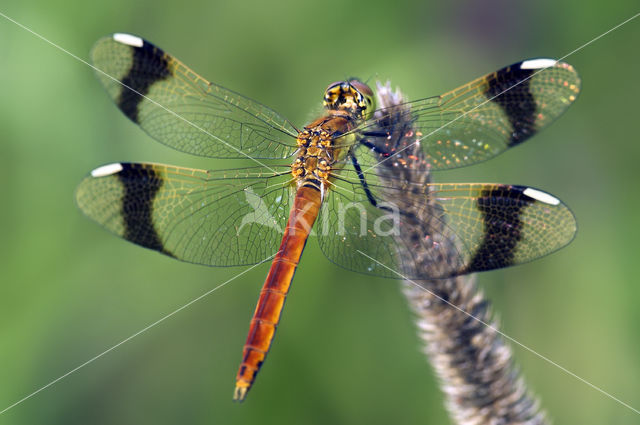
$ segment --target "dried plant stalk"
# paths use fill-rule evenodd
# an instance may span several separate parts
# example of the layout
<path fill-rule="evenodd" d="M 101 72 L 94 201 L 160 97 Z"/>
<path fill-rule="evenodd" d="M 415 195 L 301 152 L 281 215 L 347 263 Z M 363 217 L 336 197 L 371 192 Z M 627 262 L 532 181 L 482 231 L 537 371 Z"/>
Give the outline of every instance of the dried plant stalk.
<path fill-rule="evenodd" d="M 453 278 L 403 281 L 403 292 L 416 315 L 420 338 L 424 341 L 427 357 L 439 378 L 441 389 L 445 393 L 447 408 L 455 423 L 462 425 L 490 424 L 494 425 L 513 424 L 539 425 L 549 423 L 537 400 L 532 396 L 514 363 L 511 349 L 496 331 L 498 326 L 493 320 L 489 304 L 471 276 L 458 276 Z M 416 219 L 404 221 L 398 237 L 419 241 L 416 253 L 397 253 L 418 259 L 411 270 L 403 270 L 407 275 L 416 276 L 427 275 L 423 272 L 439 266 L 448 271 L 457 260 L 457 248 L 441 240 L 435 251 L 433 240 L 424 240 L 425 233 L 435 235 L 446 232 L 443 220 L 436 220 L 438 207 L 424 189 L 431 179 L 429 169 L 413 132 L 408 108 L 399 92 L 393 92 L 388 84 L 378 86 L 378 106 L 385 109 L 376 117 L 385 121 L 392 120 L 394 132 L 383 140 L 377 140 L 372 144 L 382 143 L 402 152 L 377 166 L 377 175 L 387 187 L 403 188 L 404 199 L 391 199 L 399 191 L 388 191 L 387 196 Z M 398 244 L 401 248 L 407 244 Z"/>

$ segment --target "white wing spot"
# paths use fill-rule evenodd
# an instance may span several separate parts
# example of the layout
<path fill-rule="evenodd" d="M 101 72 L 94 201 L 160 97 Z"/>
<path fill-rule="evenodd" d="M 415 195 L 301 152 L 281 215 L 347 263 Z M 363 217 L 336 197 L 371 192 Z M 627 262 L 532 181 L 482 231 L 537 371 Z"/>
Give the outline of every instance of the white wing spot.
<path fill-rule="evenodd" d="M 528 60 L 521 63 L 520 69 L 537 69 L 546 68 L 554 66 L 557 62 L 556 60 L 547 58 L 542 58 L 536 59 Z"/>
<path fill-rule="evenodd" d="M 528 188 L 523 191 L 524 195 L 544 203 L 551 205 L 556 205 L 560 204 L 560 200 L 549 194 L 532 188 Z"/>
<path fill-rule="evenodd" d="M 103 177 L 111 175 L 120 172 L 123 168 L 120 163 L 114 163 L 105 165 L 95 169 L 91 172 L 91 176 L 95 178 L 96 177 Z"/>
<path fill-rule="evenodd" d="M 142 47 L 144 43 L 143 39 L 139 37 L 133 35 L 122 33 L 113 33 L 113 39 L 118 42 L 128 45 L 136 47 Z"/>

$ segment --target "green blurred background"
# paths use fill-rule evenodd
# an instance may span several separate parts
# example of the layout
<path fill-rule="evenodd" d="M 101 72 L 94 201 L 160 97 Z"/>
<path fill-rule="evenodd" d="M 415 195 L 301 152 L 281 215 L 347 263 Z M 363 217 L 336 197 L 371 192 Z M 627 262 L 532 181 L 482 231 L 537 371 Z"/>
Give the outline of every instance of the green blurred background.
<path fill-rule="evenodd" d="M 115 238 L 82 216 L 74 205 L 73 192 L 81 178 L 96 166 L 115 161 L 151 161 L 215 169 L 222 163 L 183 155 L 151 140 L 116 110 L 88 67 L 7 20 L 0 19 L 0 215 L 0 411 L 243 270 L 200 267 L 178 262 Z M 0 424 L 262 424 L 450 423 L 431 369 L 421 354 L 412 317 L 395 281 L 360 276 L 330 264 L 312 240 L 303 256 L 272 352 L 245 404 L 231 403 L 234 379 L 252 312 L 268 266 L 257 268 L 1 415 Z M 120 30 L 141 35 L 177 56 L 207 78 L 265 103 L 301 126 L 317 113 L 326 84 L 353 75 L 393 81 L 412 99 L 438 94 L 519 59 L 541 56 L 561 57 L 638 12 L 637 1 L 566 1 L 348 2 L 108 1 L 3 1 L 1 11 L 85 60 L 95 39 Z M 640 408 L 640 296 L 638 250 L 640 231 L 638 104 L 640 97 L 640 18 L 566 58 L 583 77 L 583 91 L 577 102 L 556 124 L 531 141 L 485 164 L 438 174 L 437 181 L 486 181 L 533 185 L 553 193 L 570 205 L 579 220 L 578 237 L 569 247 L 536 262 L 479 276 L 501 319 L 504 332 L 636 408 Z M 532 388 L 557 424 L 640 424 L 640 416 L 526 350 L 514 346 L 516 358 Z M 226 168 L 244 164 L 227 161 Z"/>

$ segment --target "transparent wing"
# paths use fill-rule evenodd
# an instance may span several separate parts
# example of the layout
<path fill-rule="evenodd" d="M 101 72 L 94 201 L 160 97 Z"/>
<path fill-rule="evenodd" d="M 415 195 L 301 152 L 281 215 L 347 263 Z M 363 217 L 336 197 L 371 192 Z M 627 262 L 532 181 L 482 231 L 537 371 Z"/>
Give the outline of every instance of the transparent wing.
<path fill-rule="evenodd" d="M 115 34 L 98 40 L 91 52 L 92 63 L 118 82 L 98 71 L 97 76 L 111 97 L 124 114 L 151 136 L 162 143 L 181 151 L 200 156 L 222 158 L 285 158 L 293 154 L 296 148 L 295 139 L 297 131 L 286 119 L 264 105 L 205 80 L 178 60 L 152 44 L 138 37 L 126 34 Z"/>
<path fill-rule="evenodd" d="M 213 266 L 226 266 L 256 264 L 277 252 L 293 198 L 290 182 L 290 167 L 283 168 L 282 174 L 256 168 L 235 170 L 209 171 L 145 163 L 115 163 L 98 168 L 81 182 L 76 193 L 77 202 L 83 213 L 115 234 L 134 243 L 184 261 Z"/>
<path fill-rule="evenodd" d="M 356 178 L 335 178 L 322 205 L 315 227 L 319 245 L 326 257 L 335 264 L 350 270 L 362 273 L 391 278 L 399 278 L 409 271 L 402 263 L 412 261 L 397 254 L 409 244 L 397 237 L 399 216 L 372 204 L 362 186 Z"/>
<path fill-rule="evenodd" d="M 321 210 L 318 225 L 325 225 L 318 231 L 320 246 L 327 257 L 336 264 L 355 271 L 387 277 L 437 278 L 501 268 L 530 261 L 548 254 L 568 244 L 576 232 L 575 218 L 569 209 L 555 197 L 530 187 L 495 184 L 450 184 L 402 185 L 405 179 L 386 176 L 382 181 L 373 173 L 361 173 L 346 168 L 342 170 Z"/>
<path fill-rule="evenodd" d="M 411 131 L 405 138 L 419 144 L 432 169 L 445 169 L 466 166 L 492 158 L 507 149 L 523 142 L 547 126 L 564 112 L 575 100 L 580 90 L 580 79 L 574 68 L 570 64 L 549 59 L 534 59 L 519 62 L 477 79 L 443 95 L 407 103 L 399 106 L 406 108 L 402 120 L 412 122 Z M 394 134 L 396 122 L 389 121 L 386 113 L 380 111 L 375 115 L 382 118 L 369 120 L 356 130 L 367 136 L 378 151 L 388 157 L 393 156 L 401 148 L 389 143 L 385 136 Z"/>

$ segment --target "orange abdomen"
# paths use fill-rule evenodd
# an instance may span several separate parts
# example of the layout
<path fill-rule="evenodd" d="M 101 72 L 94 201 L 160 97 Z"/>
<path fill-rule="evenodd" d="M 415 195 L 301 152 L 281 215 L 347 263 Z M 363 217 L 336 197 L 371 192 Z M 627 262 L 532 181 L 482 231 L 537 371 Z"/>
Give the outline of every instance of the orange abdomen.
<path fill-rule="evenodd" d="M 316 187 L 303 186 L 298 189 L 283 237 L 279 251 L 274 258 L 266 280 L 261 291 L 257 306 L 251 322 L 248 336 L 243 351 L 243 359 L 236 378 L 236 385 L 234 395 L 234 400 L 242 401 L 253 383 L 257 373 L 271 345 L 288 291 L 311 228 L 317 217 L 322 199 L 320 191 Z"/>

